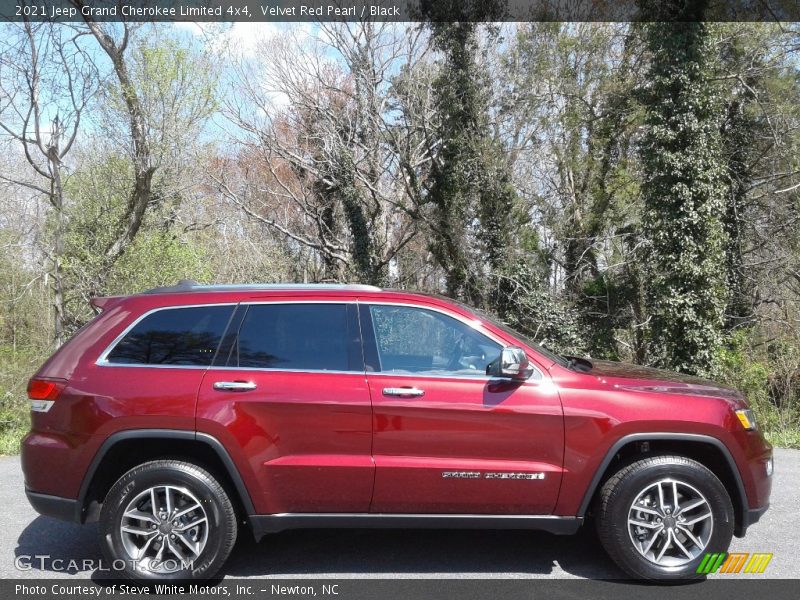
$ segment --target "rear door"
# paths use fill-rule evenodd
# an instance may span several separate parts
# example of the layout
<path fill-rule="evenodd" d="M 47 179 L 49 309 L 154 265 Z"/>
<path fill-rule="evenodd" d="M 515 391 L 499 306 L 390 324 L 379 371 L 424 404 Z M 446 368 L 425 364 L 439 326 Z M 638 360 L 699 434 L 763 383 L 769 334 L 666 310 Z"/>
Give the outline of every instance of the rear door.
<path fill-rule="evenodd" d="M 460 316 L 431 307 L 372 304 L 361 308 L 367 375 L 373 401 L 374 419 L 373 454 L 377 468 L 371 512 L 550 515 L 556 501 L 561 479 L 564 440 L 562 408 L 557 393 L 540 369 L 528 381 L 518 384 L 485 376 L 487 364 L 499 356 L 503 344 Z"/>
<path fill-rule="evenodd" d="M 268 302 L 242 305 L 236 315 L 232 330 L 223 343 L 215 365 L 206 374 L 200 388 L 197 411 L 197 430 L 213 432 L 224 439 L 244 463 L 257 491 L 253 500 L 258 513 L 367 512 L 374 480 L 374 465 L 371 455 L 371 404 L 364 371 L 356 305 L 343 302 Z"/>
<path fill-rule="evenodd" d="M 75 385 L 80 391 L 82 378 L 91 379 L 91 389 L 95 395 L 92 402 L 79 403 L 74 410 L 90 413 L 73 415 L 71 422 L 80 425 L 103 422 L 103 429 L 117 430 L 142 428 L 177 429 L 193 430 L 196 395 L 206 369 L 211 365 L 221 339 L 235 308 L 234 304 L 220 305 L 209 305 L 159 307 L 145 313 L 133 323 L 103 352 L 94 365 L 88 367 L 91 371 L 76 378 Z"/>

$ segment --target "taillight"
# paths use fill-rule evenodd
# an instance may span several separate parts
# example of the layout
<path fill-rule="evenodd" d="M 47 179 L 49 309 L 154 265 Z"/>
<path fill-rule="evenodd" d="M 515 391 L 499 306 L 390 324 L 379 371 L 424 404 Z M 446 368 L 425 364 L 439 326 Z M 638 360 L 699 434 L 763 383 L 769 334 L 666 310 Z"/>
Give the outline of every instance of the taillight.
<path fill-rule="evenodd" d="M 66 382 L 62 381 L 43 379 L 34 379 L 29 380 L 27 390 L 28 396 L 31 401 L 31 410 L 35 412 L 47 412 L 66 385 Z"/>

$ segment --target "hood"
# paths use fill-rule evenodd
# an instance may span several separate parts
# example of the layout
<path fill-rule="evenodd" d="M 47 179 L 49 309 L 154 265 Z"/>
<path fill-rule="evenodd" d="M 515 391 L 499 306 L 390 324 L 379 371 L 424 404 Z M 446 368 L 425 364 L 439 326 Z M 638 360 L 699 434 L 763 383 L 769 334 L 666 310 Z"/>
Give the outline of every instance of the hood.
<path fill-rule="evenodd" d="M 745 398 L 739 391 L 729 386 L 721 384 L 699 377 L 661 369 L 612 361 L 592 360 L 592 368 L 587 372 L 619 388 L 638 391 L 719 397 L 734 401 L 742 402 Z"/>

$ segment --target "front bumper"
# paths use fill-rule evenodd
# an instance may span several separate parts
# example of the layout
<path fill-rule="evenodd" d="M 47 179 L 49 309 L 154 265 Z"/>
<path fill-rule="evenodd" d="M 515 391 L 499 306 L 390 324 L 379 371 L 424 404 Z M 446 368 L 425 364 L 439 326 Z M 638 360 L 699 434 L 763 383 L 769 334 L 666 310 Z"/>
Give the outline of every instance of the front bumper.
<path fill-rule="evenodd" d="M 746 510 L 742 516 L 741 522 L 737 524 L 734 533 L 735 537 L 744 537 L 749 526 L 758 522 L 763 515 L 769 508 L 769 504 L 765 505 L 765 506 L 753 509 Z"/>
<path fill-rule="evenodd" d="M 80 523 L 80 508 L 78 500 L 34 492 L 30 490 L 26 487 L 25 492 L 28 500 L 31 505 L 39 514 L 61 520 L 70 521 Z"/>

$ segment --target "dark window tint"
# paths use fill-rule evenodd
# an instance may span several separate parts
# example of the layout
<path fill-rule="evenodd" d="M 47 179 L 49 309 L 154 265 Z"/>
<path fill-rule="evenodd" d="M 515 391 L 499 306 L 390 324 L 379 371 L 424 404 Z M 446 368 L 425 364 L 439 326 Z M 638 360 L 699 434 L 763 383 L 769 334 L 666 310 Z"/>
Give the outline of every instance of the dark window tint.
<path fill-rule="evenodd" d="M 116 364 L 141 364 L 206 366 L 210 365 L 233 310 L 233 306 L 211 306 L 160 310 L 146 317 L 140 322 L 112 349 L 107 358 L 108 362 Z"/>
<path fill-rule="evenodd" d="M 267 304 L 251 306 L 241 326 L 238 345 L 238 366 L 256 368 L 348 371 L 348 334 L 346 304 Z M 237 365 L 235 356 L 233 363 Z"/>
<path fill-rule="evenodd" d="M 438 312 L 419 308 L 384 305 L 375 305 L 370 307 L 381 371 L 401 373 L 416 373 L 432 375 L 485 375 L 487 364 L 500 355 L 501 346 L 462 322 Z"/>

